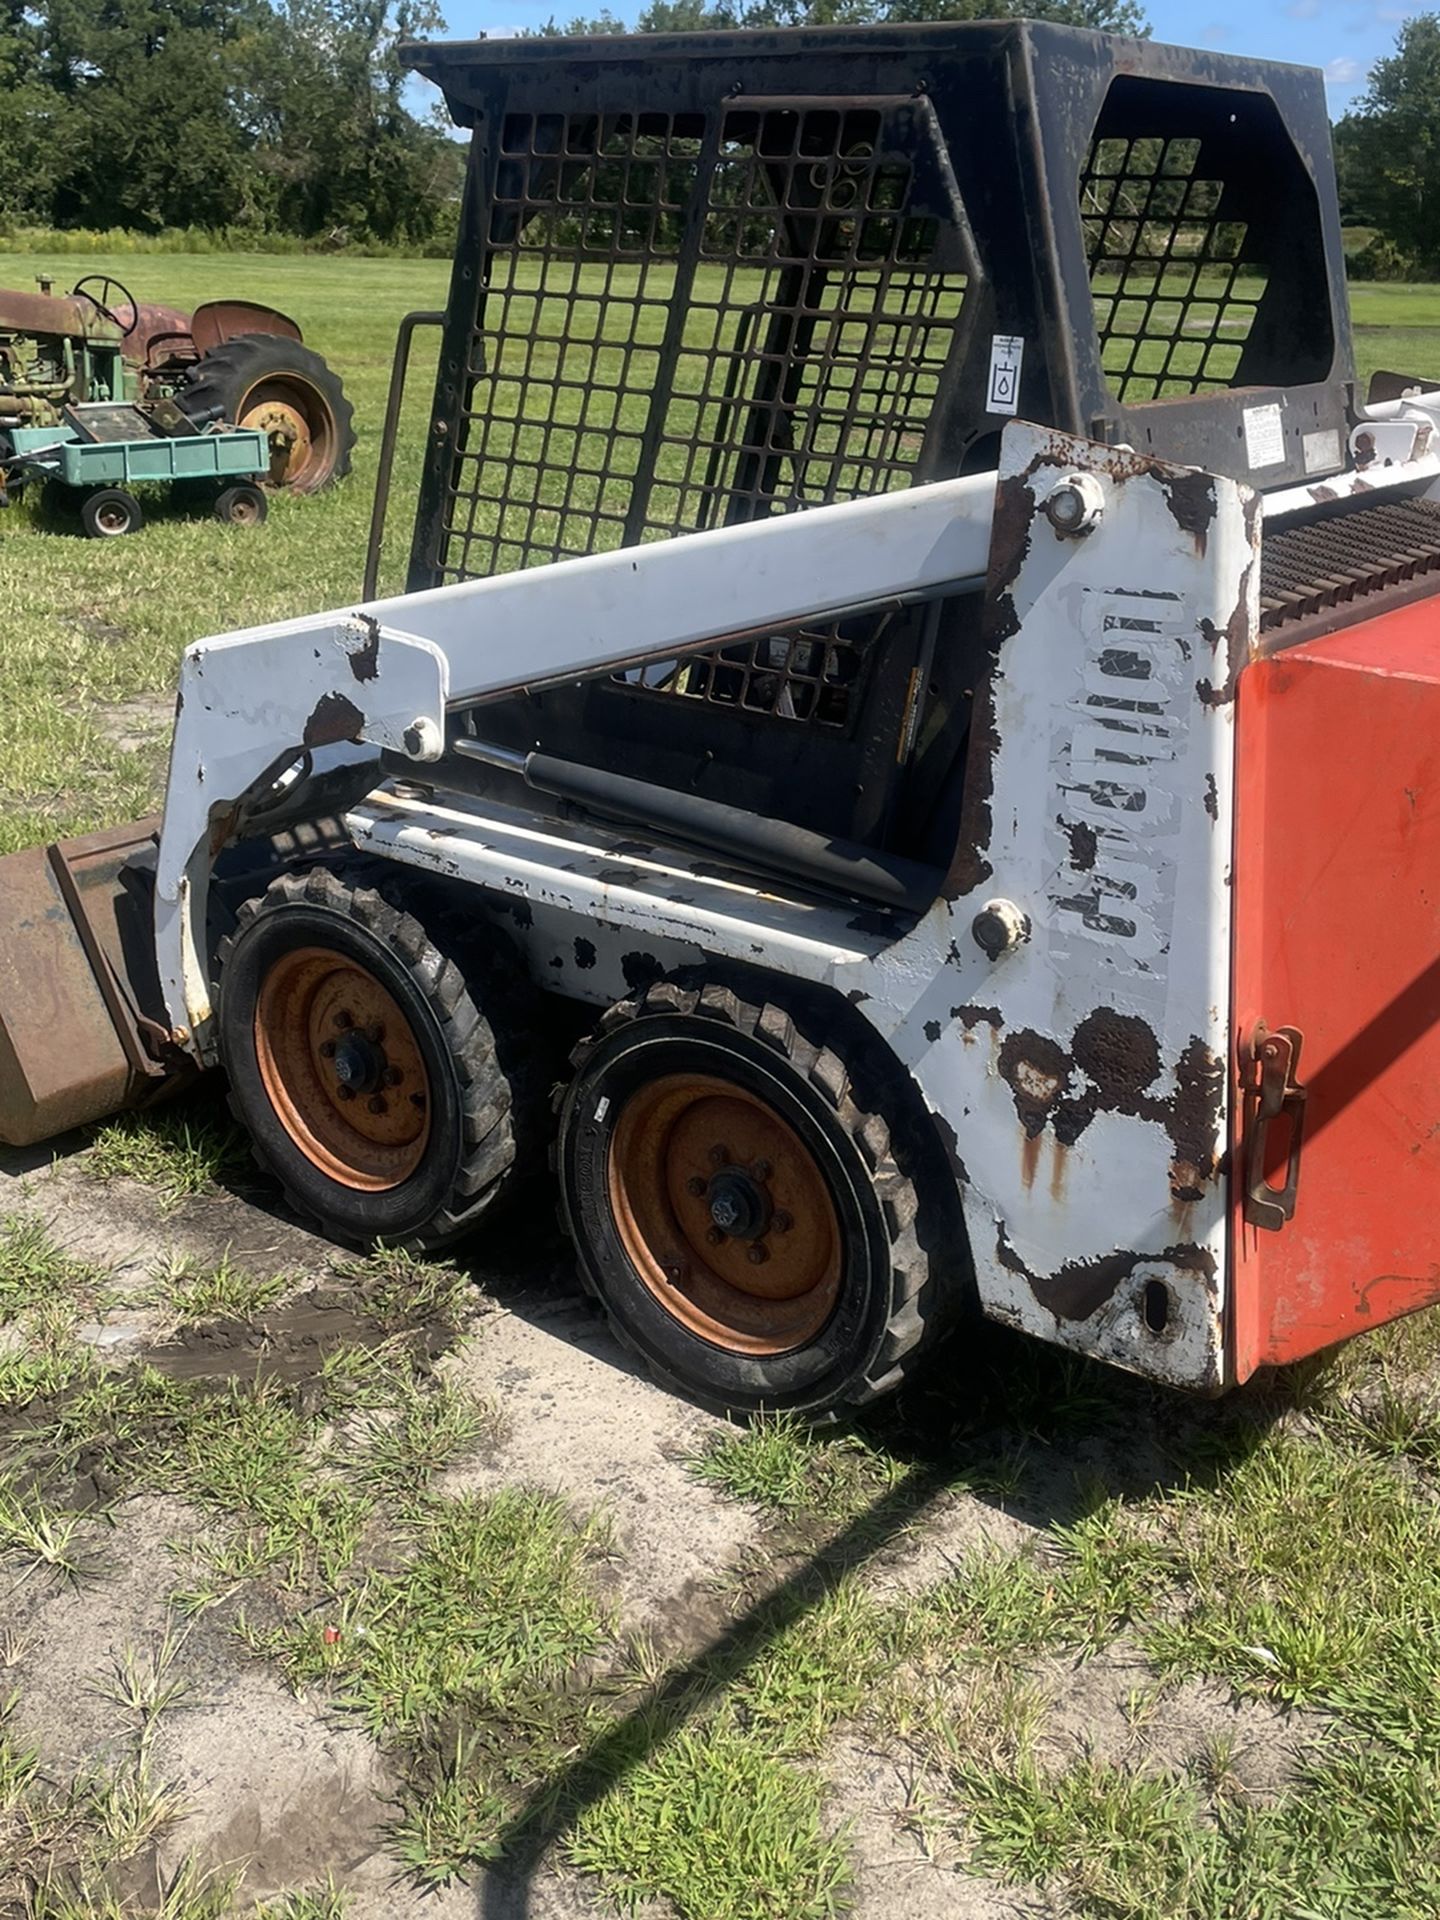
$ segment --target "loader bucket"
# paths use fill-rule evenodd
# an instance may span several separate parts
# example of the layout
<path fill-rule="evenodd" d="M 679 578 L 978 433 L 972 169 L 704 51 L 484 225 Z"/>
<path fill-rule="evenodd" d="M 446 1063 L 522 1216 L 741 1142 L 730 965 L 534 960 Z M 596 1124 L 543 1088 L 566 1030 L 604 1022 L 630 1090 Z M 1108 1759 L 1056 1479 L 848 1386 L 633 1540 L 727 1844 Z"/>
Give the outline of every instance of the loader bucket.
<path fill-rule="evenodd" d="M 0 1141 L 25 1146 L 147 1101 L 187 1062 L 169 1040 L 155 967 L 152 922 L 153 870 L 159 820 L 152 819 L 0 858 Z"/>

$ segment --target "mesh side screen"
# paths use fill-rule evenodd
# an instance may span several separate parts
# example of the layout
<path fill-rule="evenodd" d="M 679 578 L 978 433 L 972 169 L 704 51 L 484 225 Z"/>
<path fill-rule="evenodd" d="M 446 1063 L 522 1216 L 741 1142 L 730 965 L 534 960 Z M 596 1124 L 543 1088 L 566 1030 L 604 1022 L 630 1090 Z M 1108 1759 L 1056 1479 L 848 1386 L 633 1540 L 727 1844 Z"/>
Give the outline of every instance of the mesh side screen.
<path fill-rule="evenodd" d="M 630 669 L 614 677 L 645 691 L 839 731 L 847 730 L 854 719 L 871 650 L 895 617 L 890 611 L 799 627 L 669 661 Z"/>
<path fill-rule="evenodd" d="M 1102 135 L 1093 143 L 1080 184 L 1081 214 L 1103 367 L 1115 398 L 1126 403 L 1224 390 L 1235 384 L 1242 355 L 1269 279 L 1263 263 L 1246 258 L 1247 223 L 1222 216 L 1227 182 L 1204 174 L 1199 139 L 1117 138 Z"/>
<path fill-rule="evenodd" d="M 963 304 L 965 276 L 941 265 L 941 222 L 917 205 L 912 154 L 888 141 L 884 114 L 876 109 L 749 109 L 700 118 L 513 115 L 504 122 L 481 323 L 471 342 L 468 391 L 447 505 L 443 576 L 460 579 L 909 484 Z"/>

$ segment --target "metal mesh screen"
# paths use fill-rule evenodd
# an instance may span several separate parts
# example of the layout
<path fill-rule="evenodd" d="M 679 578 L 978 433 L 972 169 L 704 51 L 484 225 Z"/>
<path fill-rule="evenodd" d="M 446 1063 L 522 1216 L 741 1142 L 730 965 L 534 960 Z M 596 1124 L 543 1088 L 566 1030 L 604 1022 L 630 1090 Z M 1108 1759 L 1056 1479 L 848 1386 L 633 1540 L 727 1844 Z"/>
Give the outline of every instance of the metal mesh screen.
<path fill-rule="evenodd" d="M 914 159 L 878 107 L 795 106 L 723 110 L 708 121 L 644 114 L 605 117 L 511 114 L 503 124 L 481 319 L 471 344 L 468 391 L 447 504 L 442 574 L 460 579 L 909 484 L 961 313 L 966 277 L 948 268 L 941 219 L 917 206 Z"/>
<path fill-rule="evenodd" d="M 1102 361 L 1114 397 L 1126 403 L 1227 389 L 1233 384 L 1268 281 L 1263 264 L 1243 259 L 1247 224 L 1221 215 L 1226 182 L 1198 175 L 1199 139 L 1101 137 L 1094 141 L 1080 184 L 1081 212 Z"/>
<path fill-rule="evenodd" d="M 894 618 L 893 609 L 768 635 L 689 656 L 685 660 L 651 664 L 616 676 L 635 688 L 829 729 L 845 730 L 856 716 L 863 676 L 872 649 Z"/>

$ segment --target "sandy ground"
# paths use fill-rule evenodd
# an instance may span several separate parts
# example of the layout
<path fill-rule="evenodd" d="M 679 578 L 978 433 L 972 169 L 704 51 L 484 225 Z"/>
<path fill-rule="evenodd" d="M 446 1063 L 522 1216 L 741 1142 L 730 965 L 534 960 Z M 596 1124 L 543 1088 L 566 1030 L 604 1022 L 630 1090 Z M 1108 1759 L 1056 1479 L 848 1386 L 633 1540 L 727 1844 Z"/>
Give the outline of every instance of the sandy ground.
<path fill-rule="evenodd" d="M 734 1575 L 766 1548 L 761 1517 L 697 1483 L 682 1463 L 721 1424 L 659 1390 L 637 1373 L 583 1303 L 563 1252 L 548 1231 L 529 1248 L 510 1233 L 467 1252 L 489 1304 L 474 1337 L 439 1364 L 501 1410 L 501 1437 L 441 1483 L 446 1490 L 528 1484 L 556 1490 L 581 1511 L 603 1506 L 612 1519 L 621 1628 L 647 1632 L 668 1660 L 694 1656 L 729 1624 L 743 1586 Z M 597 1894 L 548 1857 L 524 1881 L 496 1874 L 423 1898 L 400 1882 L 380 1839 L 392 1782 L 379 1749 L 317 1701 L 296 1698 L 219 1623 L 202 1614 L 189 1630 L 175 1665 L 188 1690 L 161 1723 L 154 1758 L 183 1793 L 189 1812 L 132 1871 L 137 1889 L 188 1854 L 215 1865 L 245 1865 L 247 1894 L 298 1886 L 332 1873 L 352 1891 L 354 1920 L 542 1920 L 597 1912 Z M 173 1545 L 193 1535 L 198 1520 L 182 1503 L 143 1497 L 118 1508 L 97 1576 L 74 1590 L 7 1573 L 0 1611 L 22 1725 L 41 1740 L 49 1766 L 63 1772 L 115 1751 L 124 1731 L 115 1705 L 98 1690 L 124 1652 L 161 1632 L 177 1563 Z M 62 1154 L 53 1162 L 13 1154 L 0 1170 L 0 1211 L 40 1213 L 59 1243 L 110 1267 L 121 1293 L 136 1294 L 156 1266 L 177 1252 L 212 1262 L 224 1253 L 255 1272 L 324 1277 L 334 1252 L 294 1223 L 227 1193 L 163 1209 L 150 1190 L 126 1181 L 104 1187 L 84 1172 L 83 1156 Z M 1086 1751 L 1134 1764 L 1183 1764 L 1217 1731 L 1235 1735 L 1238 1771 L 1249 1789 L 1266 1793 L 1286 1780 L 1297 1743 L 1294 1723 L 1257 1706 L 1237 1710 L 1221 1687 L 1176 1689 L 1138 1727 L 1124 1709 L 1145 1672 L 1123 1647 L 1080 1666 L 1058 1663 L 1036 1674 L 1052 1701 L 1044 1742 L 1055 1765 Z M 906 1814 L 915 1784 L 902 1760 L 848 1737 L 835 1744 L 825 1768 L 835 1822 L 850 1826 L 859 1920 L 1025 1920 L 1062 1911 L 1040 1891 L 1001 1887 L 938 1855 Z M 979 1546 L 1013 1552 L 1039 1527 L 978 1498 L 952 1493 L 875 1558 L 870 1577 L 885 1592 L 917 1592 Z M 163 1352 L 193 1371 L 246 1367 L 245 1350 L 177 1346 L 161 1314 L 130 1299 L 89 1332 L 116 1355 Z M 293 1364 L 308 1364 L 302 1332 Z"/>

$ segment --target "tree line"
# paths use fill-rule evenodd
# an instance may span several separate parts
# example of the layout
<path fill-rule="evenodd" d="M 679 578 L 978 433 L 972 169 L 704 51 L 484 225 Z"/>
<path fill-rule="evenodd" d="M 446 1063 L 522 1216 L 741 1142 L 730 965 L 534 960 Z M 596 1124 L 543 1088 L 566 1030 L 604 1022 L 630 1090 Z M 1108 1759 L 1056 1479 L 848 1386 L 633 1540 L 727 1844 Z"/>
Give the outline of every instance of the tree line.
<path fill-rule="evenodd" d="M 155 231 L 174 226 L 310 237 L 339 233 L 388 242 L 421 242 L 448 218 L 464 157 L 439 120 L 423 121 L 407 108 L 397 42 L 444 28 L 432 0 L 47 0 L 0 0 L 0 98 L 5 105 L 4 157 L 0 164 L 0 224 Z"/>
<path fill-rule="evenodd" d="M 1342 219 L 1347 225 L 1373 229 L 1373 238 L 1351 258 L 1351 273 L 1372 278 L 1433 278 L 1440 274 L 1440 14 L 1415 15 L 1400 26 L 1394 53 L 1375 64 L 1365 93 L 1334 128 Z"/>

